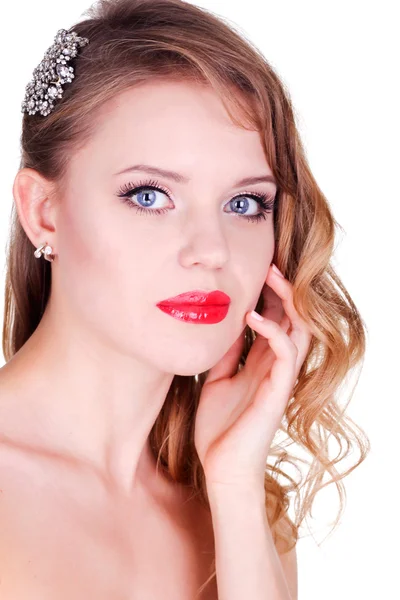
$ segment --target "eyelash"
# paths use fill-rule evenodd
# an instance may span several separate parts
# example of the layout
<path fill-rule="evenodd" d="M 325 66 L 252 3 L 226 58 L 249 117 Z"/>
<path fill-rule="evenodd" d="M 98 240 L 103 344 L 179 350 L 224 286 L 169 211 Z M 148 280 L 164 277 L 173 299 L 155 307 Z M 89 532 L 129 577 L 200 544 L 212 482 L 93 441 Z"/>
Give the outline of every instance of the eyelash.
<path fill-rule="evenodd" d="M 123 202 L 127 203 L 128 207 L 136 209 L 136 211 L 140 213 L 161 214 L 169 210 L 169 208 L 159 209 L 144 208 L 133 203 L 130 197 L 144 190 L 151 190 L 160 191 L 167 195 L 168 198 L 171 199 L 169 191 L 161 185 L 160 186 L 156 180 L 149 180 L 145 181 L 140 181 L 136 186 L 131 182 L 122 186 L 117 194 Z M 252 215 L 248 216 L 244 215 L 242 217 L 252 222 L 258 222 L 262 219 L 267 219 L 266 214 L 272 212 L 274 207 L 274 197 L 263 193 L 256 193 L 243 193 L 235 197 L 230 201 L 245 197 L 249 197 L 255 200 L 259 205 L 262 211 L 256 215 Z M 231 211 L 239 217 L 240 217 L 240 213 L 235 213 Z"/>

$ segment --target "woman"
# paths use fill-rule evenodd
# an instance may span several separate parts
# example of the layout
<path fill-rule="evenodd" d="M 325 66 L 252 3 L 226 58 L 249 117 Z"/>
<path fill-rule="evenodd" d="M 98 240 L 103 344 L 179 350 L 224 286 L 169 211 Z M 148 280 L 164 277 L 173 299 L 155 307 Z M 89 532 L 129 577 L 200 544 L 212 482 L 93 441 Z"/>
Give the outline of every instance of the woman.
<path fill-rule="evenodd" d="M 326 446 L 327 434 L 352 448 L 352 430 L 335 394 L 346 374 L 361 362 L 365 349 L 364 325 L 357 309 L 330 263 L 334 245 L 335 219 L 308 166 L 296 126 L 289 95 L 265 58 L 216 16 L 182 1 L 111 0 L 98 2 L 69 32 L 61 29 L 29 82 L 23 104 L 22 161 L 13 186 L 15 203 L 8 251 L 3 348 L 6 364 L 0 369 L 1 411 L 1 583 L 4 598 L 115 598 L 297 599 L 296 548 L 299 526 L 309 512 L 327 471 L 340 490 L 345 473 L 338 472 Z M 276 438 L 279 431 L 311 453 L 312 465 L 304 480 L 294 481 L 283 468 L 292 458 Z M 299 496 L 304 481 L 309 487 L 292 520 L 288 513 L 291 490 Z M 368 439 L 360 432 L 361 464 L 368 450 Z"/>

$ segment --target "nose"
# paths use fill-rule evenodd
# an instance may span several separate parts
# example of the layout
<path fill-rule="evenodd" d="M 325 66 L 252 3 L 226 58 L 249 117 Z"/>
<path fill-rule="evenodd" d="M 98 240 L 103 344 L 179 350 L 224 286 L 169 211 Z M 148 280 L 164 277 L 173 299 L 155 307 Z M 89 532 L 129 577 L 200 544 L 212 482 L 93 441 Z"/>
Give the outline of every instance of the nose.
<path fill-rule="evenodd" d="M 197 216 L 185 225 L 185 232 L 179 258 L 181 265 L 187 268 L 195 264 L 200 264 L 210 269 L 222 268 L 229 259 L 229 247 L 221 223 L 216 215 L 212 215 Z"/>

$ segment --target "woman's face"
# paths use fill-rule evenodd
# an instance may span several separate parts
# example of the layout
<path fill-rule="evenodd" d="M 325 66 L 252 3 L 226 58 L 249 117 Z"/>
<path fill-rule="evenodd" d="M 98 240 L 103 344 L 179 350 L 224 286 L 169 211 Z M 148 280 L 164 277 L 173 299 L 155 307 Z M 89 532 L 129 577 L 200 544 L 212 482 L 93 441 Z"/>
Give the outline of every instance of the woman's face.
<path fill-rule="evenodd" d="M 245 313 L 254 308 L 261 292 L 274 252 L 273 212 L 266 212 L 250 194 L 265 195 L 267 200 L 276 194 L 276 184 L 267 181 L 237 186 L 238 181 L 249 177 L 273 175 L 265 157 L 258 132 L 247 131 L 232 124 L 220 100 L 212 89 L 194 84 L 158 81 L 127 90 L 103 106 L 97 130 L 87 145 L 71 157 L 67 183 L 57 210 L 55 244 L 57 262 L 53 280 L 81 328 L 89 327 L 91 332 L 118 352 L 153 365 L 159 370 L 173 374 L 190 375 L 208 370 L 226 353 L 245 327 Z M 158 308 L 157 302 L 193 289 L 221 290 L 230 296 L 231 301 L 227 315 L 222 321 L 211 324 L 186 322 L 173 317 Z M 161 187 L 160 191 L 148 188 L 121 198 L 123 193 L 141 185 Z M 181 178 L 158 174 L 142 165 L 178 173 Z M 141 169 L 128 170 L 135 165 L 141 165 Z M 261 218 L 249 220 L 262 212 Z"/>

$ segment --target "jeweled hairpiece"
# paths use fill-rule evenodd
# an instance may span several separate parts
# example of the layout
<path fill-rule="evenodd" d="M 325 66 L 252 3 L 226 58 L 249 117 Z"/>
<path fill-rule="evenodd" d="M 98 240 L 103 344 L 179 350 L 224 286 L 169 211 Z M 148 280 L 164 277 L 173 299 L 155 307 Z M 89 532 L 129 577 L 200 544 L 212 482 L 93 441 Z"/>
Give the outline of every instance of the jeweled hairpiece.
<path fill-rule="evenodd" d="M 88 38 L 79 37 L 76 32 L 71 32 L 61 28 L 57 33 L 54 39 L 54 43 L 48 48 L 42 60 L 33 72 L 33 77 L 26 87 L 25 97 L 21 106 L 23 111 L 33 116 L 37 111 L 44 116 L 48 115 L 53 109 L 55 100 L 62 97 L 64 91 L 61 84 L 72 81 L 75 76 L 73 67 L 66 63 L 78 54 L 78 48 L 82 47 L 89 43 Z"/>

